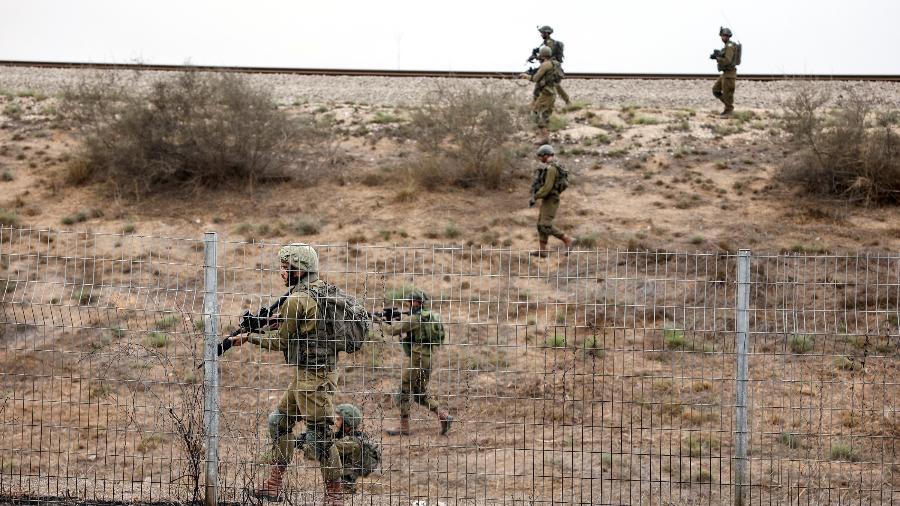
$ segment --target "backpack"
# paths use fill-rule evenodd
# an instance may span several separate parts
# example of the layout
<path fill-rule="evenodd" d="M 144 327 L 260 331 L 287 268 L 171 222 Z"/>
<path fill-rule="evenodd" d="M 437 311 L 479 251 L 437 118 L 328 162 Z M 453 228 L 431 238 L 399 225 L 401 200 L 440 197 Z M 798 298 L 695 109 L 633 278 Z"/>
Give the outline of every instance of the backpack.
<path fill-rule="evenodd" d="M 336 350 L 351 353 L 358 351 L 366 341 L 369 329 L 370 316 L 358 299 L 346 293 L 336 286 L 328 283 L 320 287 L 309 287 L 310 295 L 315 298 L 322 320 L 326 337 L 329 342 L 335 342 Z"/>
<path fill-rule="evenodd" d="M 554 39 L 553 57 L 561 63 L 563 62 L 564 56 L 564 44 L 560 41 Z"/>
<path fill-rule="evenodd" d="M 569 186 L 569 172 L 565 169 L 558 163 L 552 163 L 557 169 L 558 173 L 556 178 L 554 182 L 554 189 L 557 193 L 561 193 L 565 191 Z"/>
<path fill-rule="evenodd" d="M 422 310 L 420 314 L 420 323 L 419 342 L 416 344 L 429 344 L 434 346 L 443 344 L 445 337 L 445 330 L 439 315 L 428 310 Z"/>
<path fill-rule="evenodd" d="M 358 468 L 360 476 L 365 477 L 370 475 L 378 466 L 381 460 L 381 448 L 369 437 L 366 434 L 360 433 L 355 436 L 361 447 L 361 461 Z"/>
<path fill-rule="evenodd" d="M 742 48 L 742 44 L 739 42 L 732 42 L 735 48 L 735 52 L 732 64 L 735 66 L 739 66 L 741 64 Z"/>

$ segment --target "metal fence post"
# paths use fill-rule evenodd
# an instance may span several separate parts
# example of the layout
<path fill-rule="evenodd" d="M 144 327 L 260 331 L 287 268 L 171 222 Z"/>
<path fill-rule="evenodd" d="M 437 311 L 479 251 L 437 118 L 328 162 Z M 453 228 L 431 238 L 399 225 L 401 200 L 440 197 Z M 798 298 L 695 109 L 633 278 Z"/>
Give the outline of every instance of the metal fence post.
<path fill-rule="evenodd" d="M 219 392 L 218 357 L 217 353 L 218 337 L 217 269 L 217 232 L 207 232 L 204 236 L 204 319 L 204 392 L 205 396 L 204 409 L 204 423 L 206 435 L 205 505 L 210 506 L 217 505 L 219 417 Z"/>
<path fill-rule="evenodd" d="M 745 495 L 748 482 L 747 477 L 748 462 L 747 457 L 748 435 L 747 391 L 748 377 L 748 343 L 749 321 L 750 255 L 750 250 L 743 249 L 738 252 L 737 265 L 736 335 L 736 386 L 735 409 L 735 451 L 734 474 L 734 506 L 741 506 L 745 505 Z"/>

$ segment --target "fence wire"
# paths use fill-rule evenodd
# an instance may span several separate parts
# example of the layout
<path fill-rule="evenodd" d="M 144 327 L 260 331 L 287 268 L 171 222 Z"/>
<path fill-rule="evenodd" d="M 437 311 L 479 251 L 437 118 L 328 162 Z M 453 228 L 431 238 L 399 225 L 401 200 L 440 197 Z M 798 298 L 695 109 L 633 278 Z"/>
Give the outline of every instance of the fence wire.
<path fill-rule="evenodd" d="M 360 352 L 339 355 L 335 403 L 353 403 L 364 411 L 363 430 L 382 447 L 379 468 L 358 482 L 353 500 L 364 504 L 735 504 L 737 253 L 579 251 L 537 259 L 522 251 L 483 247 L 425 246 L 317 245 L 323 278 L 362 299 L 370 312 L 393 306 L 414 287 L 424 290 L 446 327 L 446 342 L 434 351 L 428 394 L 455 418 L 450 434 L 441 437 L 436 414 L 414 403 L 407 437 L 384 433 L 399 423 L 398 396 L 405 355 L 397 339 L 377 324 Z M 191 501 L 203 497 L 206 435 L 203 420 L 203 240 L 2 228 L 0 241 L 0 497 L 56 501 Z M 900 256 L 894 254 L 828 255 L 753 255 L 750 263 L 747 401 L 750 439 L 744 504 L 894 504 L 900 502 L 898 401 Z M 269 417 L 295 374 L 282 355 L 247 343 L 220 357 L 219 501 L 257 502 L 250 494 L 268 475 Z M 217 291 L 222 335 L 235 328 L 243 311 L 271 303 L 284 292 L 275 244 L 219 241 Z M 323 485 L 318 463 L 297 452 L 286 474 L 286 498 L 293 504 L 322 499 Z"/>

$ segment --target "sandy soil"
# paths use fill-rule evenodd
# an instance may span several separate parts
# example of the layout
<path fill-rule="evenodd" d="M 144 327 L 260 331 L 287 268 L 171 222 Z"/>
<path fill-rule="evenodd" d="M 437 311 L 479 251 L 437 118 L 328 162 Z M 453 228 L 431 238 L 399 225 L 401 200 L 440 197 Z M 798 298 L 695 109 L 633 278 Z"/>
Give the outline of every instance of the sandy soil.
<path fill-rule="evenodd" d="M 216 230 L 222 238 L 222 294 L 223 325 L 234 324 L 234 316 L 280 290 L 272 261 L 276 244 L 300 239 L 321 245 L 327 276 L 363 296 L 374 307 L 390 302 L 390 292 L 412 283 L 437 293 L 452 339 L 438 354 L 432 390 L 459 418 L 449 438 L 439 438 L 432 415 L 414 407 L 416 433 L 407 439 L 380 436 L 386 452 L 382 469 L 362 483 L 366 503 L 446 503 L 731 504 L 734 419 L 733 251 L 750 247 L 756 256 L 751 370 L 753 503 L 887 504 L 898 491 L 897 465 L 898 331 L 896 287 L 900 230 L 896 209 L 864 208 L 802 197 L 775 178 L 785 160 L 774 102 L 763 85 L 741 87 L 755 104 L 730 121 L 714 118 L 705 83 L 608 83 L 568 84 L 570 94 L 591 104 L 567 113 L 554 141 L 574 180 L 563 201 L 559 223 L 583 241 L 578 254 L 531 260 L 536 210 L 526 207 L 533 157 L 524 132 L 521 163 L 497 192 L 462 190 L 408 193 L 389 182 L 401 177 L 412 148 L 396 136 L 399 124 L 372 122 L 377 111 L 403 117 L 428 87 L 419 82 L 269 76 L 290 111 L 335 115 L 341 128 L 341 165 L 324 169 L 335 176 L 311 185 L 288 183 L 248 192 L 205 192 L 136 202 L 119 199 L 101 187 L 66 187 L 60 176 L 78 141 L 54 119 L 55 87 L 73 75 L 62 70 L 36 75 L 2 71 L 0 86 L 15 92 L 0 98 L 0 174 L 0 208 L 15 213 L 23 232 L 3 232 L 4 276 L 18 282 L 5 290 L 0 354 L 3 394 L 0 400 L 0 493 L 152 500 L 189 497 L 183 476 L 187 462 L 167 407 L 190 412 L 198 381 L 201 233 Z M 261 479 L 265 468 L 254 463 L 265 445 L 265 418 L 287 381 L 279 355 L 249 348 L 230 351 L 223 366 L 223 477 L 226 500 L 242 501 L 244 489 Z M 363 352 L 346 359 L 337 399 L 362 404 L 373 434 L 396 422 L 391 399 L 402 364 L 398 346 L 379 338 Z M 301 504 L 319 484 L 316 469 L 299 459 L 288 481 Z M 834 443 L 851 440 L 854 459 L 829 459 Z M 812 349 L 793 354 L 793 335 L 814 335 Z M 317 231 L 299 238 L 292 225 L 301 219 L 318 223 Z M 765 256 L 783 251 L 801 253 L 837 252 L 828 258 Z M 878 88 L 886 103 L 900 94 L 891 86 Z"/>

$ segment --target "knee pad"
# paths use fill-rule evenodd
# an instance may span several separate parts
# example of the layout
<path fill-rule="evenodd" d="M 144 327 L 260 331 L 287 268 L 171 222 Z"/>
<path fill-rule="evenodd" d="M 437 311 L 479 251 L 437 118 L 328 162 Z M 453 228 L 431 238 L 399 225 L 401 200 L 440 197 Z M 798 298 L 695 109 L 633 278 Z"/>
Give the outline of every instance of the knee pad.
<path fill-rule="evenodd" d="M 552 230 L 552 226 L 544 225 L 538 225 L 537 228 L 538 232 L 542 234 L 549 235 L 551 234 Z"/>
<path fill-rule="evenodd" d="M 723 96 L 723 92 L 719 91 L 713 91 L 713 95 L 717 98 L 721 98 Z"/>
<path fill-rule="evenodd" d="M 268 416 L 267 423 L 270 436 L 273 441 L 277 441 L 282 437 L 286 436 L 289 432 L 288 425 L 288 416 L 277 409 Z"/>

